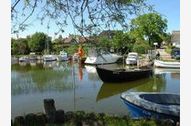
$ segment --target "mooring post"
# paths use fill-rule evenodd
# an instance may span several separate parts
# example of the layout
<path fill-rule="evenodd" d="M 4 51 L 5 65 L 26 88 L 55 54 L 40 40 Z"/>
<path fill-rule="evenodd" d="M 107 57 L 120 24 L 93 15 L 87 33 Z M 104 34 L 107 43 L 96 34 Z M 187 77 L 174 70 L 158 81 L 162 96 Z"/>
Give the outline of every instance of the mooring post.
<path fill-rule="evenodd" d="M 54 99 L 44 99 L 44 108 L 47 119 L 48 122 L 53 123 L 55 122 L 56 109 L 54 104 L 54 102 L 55 104 Z"/>

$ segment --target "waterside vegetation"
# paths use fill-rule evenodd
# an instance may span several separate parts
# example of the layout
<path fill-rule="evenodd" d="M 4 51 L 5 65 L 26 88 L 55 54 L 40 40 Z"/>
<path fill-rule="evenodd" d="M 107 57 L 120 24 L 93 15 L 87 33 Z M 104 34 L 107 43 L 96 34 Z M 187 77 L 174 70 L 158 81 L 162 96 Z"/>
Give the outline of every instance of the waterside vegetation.
<path fill-rule="evenodd" d="M 82 45 L 86 53 L 88 52 L 88 48 L 96 47 L 105 48 L 109 50 L 113 49 L 116 52 L 125 53 L 127 50 L 128 52 L 133 51 L 140 53 L 140 54 L 147 53 L 147 50 L 154 49 L 153 43 L 157 42 L 158 46 L 156 47 L 161 47 L 163 41 L 165 41 L 168 48 L 170 45 L 170 34 L 166 33 L 167 25 L 167 20 L 157 13 L 149 13 L 140 16 L 130 21 L 130 27 L 128 31 L 116 30 L 107 30 L 87 37 L 78 35 L 69 35 L 69 37 L 63 38 L 61 34 L 59 37 L 52 40 L 52 38 L 46 34 L 41 32 L 37 32 L 32 35 L 30 35 L 25 38 L 16 38 L 18 39 L 12 38 L 11 41 L 11 55 L 26 55 L 30 53 L 30 52 L 34 52 L 41 55 L 49 53 L 53 54 L 57 54 L 63 49 L 71 55 L 75 53 L 79 45 Z"/>

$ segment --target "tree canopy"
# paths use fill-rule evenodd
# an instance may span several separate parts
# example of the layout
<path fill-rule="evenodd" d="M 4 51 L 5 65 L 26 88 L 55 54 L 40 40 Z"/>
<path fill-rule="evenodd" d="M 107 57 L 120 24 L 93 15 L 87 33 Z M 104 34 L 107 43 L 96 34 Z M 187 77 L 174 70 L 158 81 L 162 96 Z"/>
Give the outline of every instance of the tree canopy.
<path fill-rule="evenodd" d="M 158 42 L 159 45 L 162 41 L 164 37 L 162 36 L 164 36 L 167 29 L 167 20 L 162 18 L 162 16 L 157 13 L 149 13 L 140 16 L 136 18 L 131 21 L 131 26 L 130 31 L 132 36 L 137 39 L 142 40 L 148 40 L 150 45 L 151 45 L 152 47 L 154 42 Z"/>
<path fill-rule="evenodd" d="M 20 39 L 15 40 L 17 39 L 11 39 L 11 54 L 20 55 L 28 54 L 30 51 L 28 44 L 28 43 L 27 39 L 23 38 L 18 38 Z"/>
<path fill-rule="evenodd" d="M 152 10 L 152 6 L 147 3 L 146 0 L 12 0 L 11 10 L 12 28 L 11 32 L 17 34 L 21 31 L 23 31 L 33 22 L 28 20 L 34 15 L 43 25 L 46 19 L 47 25 L 47 30 L 51 27 L 49 22 L 56 24 L 59 30 L 54 32 L 57 34 L 60 32 L 64 32 L 65 30 L 64 28 L 71 22 L 81 35 L 87 34 L 91 34 L 97 33 L 102 30 L 108 28 L 108 29 L 116 26 L 120 26 L 124 29 L 128 29 L 128 20 L 133 16 Z"/>
<path fill-rule="evenodd" d="M 28 42 L 28 44 L 30 48 L 31 51 L 34 52 L 42 52 L 44 49 L 46 52 L 46 49 L 51 49 L 51 41 L 49 37 L 45 34 L 40 32 L 37 32 L 31 36 Z"/>

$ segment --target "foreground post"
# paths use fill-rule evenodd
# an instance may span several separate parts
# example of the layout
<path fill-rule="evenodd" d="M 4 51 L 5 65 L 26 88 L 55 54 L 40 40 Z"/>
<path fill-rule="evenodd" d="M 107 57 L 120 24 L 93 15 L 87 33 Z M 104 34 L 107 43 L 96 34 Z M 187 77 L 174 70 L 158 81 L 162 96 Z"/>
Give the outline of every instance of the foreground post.
<path fill-rule="evenodd" d="M 54 103 L 55 103 L 53 99 L 44 99 L 44 108 L 45 112 L 48 122 L 53 123 L 55 122 L 56 109 Z"/>

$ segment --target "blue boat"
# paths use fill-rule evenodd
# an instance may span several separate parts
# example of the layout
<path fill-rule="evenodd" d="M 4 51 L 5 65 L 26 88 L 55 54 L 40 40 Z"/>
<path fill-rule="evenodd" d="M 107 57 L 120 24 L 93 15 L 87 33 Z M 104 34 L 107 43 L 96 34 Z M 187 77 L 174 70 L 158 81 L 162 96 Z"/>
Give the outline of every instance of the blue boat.
<path fill-rule="evenodd" d="M 176 122 L 180 120 L 180 95 L 176 94 L 163 93 L 155 92 L 125 92 L 127 93 L 122 93 L 121 98 L 127 106 L 132 118 L 145 118 L 164 119 L 170 119 L 175 121 Z"/>

